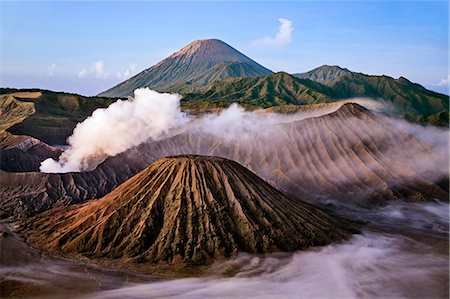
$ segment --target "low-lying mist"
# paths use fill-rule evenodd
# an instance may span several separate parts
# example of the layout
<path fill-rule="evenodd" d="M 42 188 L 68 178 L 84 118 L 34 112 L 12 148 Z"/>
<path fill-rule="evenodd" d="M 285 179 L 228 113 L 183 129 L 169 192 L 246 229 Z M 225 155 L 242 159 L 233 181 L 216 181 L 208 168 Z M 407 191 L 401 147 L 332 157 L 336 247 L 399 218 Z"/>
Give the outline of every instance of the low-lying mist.
<path fill-rule="evenodd" d="M 441 298 L 448 297 L 448 256 L 446 250 L 433 249 L 425 242 L 396 234 L 376 233 L 367 231 L 362 234 L 354 236 L 351 240 L 342 243 L 291 254 L 278 253 L 263 257 L 246 254 L 240 254 L 237 258 L 222 262 L 217 262 L 208 269 L 209 278 L 188 278 L 147 283 L 91 294 L 96 298 L 121 298 L 129 296 L 136 298 L 297 298 Z M 449 205 L 436 203 L 420 204 L 397 203 L 381 208 L 380 212 L 366 211 L 359 211 L 361 217 L 377 226 L 381 218 L 383 227 L 415 231 L 425 229 L 429 235 L 448 235 L 448 221 Z M 449 239 L 441 239 L 445 244 Z"/>
<path fill-rule="evenodd" d="M 371 233 L 353 237 L 350 242 L 326 247 L 322 249 L 296 253 L 292 255 L 267 257 L 265 258 L 243 254 L 231 261 L 213 265 L 211 271 L 237 270 L 236 274 L 228 278 L 188 278 L 143 284 L 92 294 L 94 298 L 269 298 L 402 298 L 409 297 L 436 298 L 445 296 L 445 280 L 447 279 L 448 261 L 445 256 L 429 253 L 427 247 L 410 240 L 390 237 Z M 412 246 L 415 250 L 407 250 L 406 246 Z"/>

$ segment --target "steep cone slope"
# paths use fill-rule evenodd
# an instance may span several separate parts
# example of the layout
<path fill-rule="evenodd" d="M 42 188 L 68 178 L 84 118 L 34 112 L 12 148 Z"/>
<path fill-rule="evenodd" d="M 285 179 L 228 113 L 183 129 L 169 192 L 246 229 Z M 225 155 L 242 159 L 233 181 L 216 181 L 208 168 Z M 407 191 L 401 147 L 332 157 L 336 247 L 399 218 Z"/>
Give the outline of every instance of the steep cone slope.
<path fill-rule="evenodd" d="M 43 213 L 30 221 L 27 229 L 28 242 L 36 247 L 51 250 L 60 250 L 67 253 L 81 253 L 98 257 L 135 258 L 140 261 L 178 263 L 182 262 L 205 263 L 212 258 L 233 256 L 240 251 L 258 253 L 304 249 L 310 246 L 323 245 L 345 238 L 349 234 L 348 224 L 332 217 L 312 206 L 290 199 L 238 163 L 218 157 L 188 156 L 178 156 L 160 159 L 103 198 L 81 205 L 59 208 Z"/>
<path fill-rule="evenodd" d="M 176 91 L 178 92 L 206 85 L 211 82 L 229 77 L 245 77 L 260 76 L 269 74 L 272 72 L 265 68 L 222 41 L 215 39 L 208 39 L 206 40 L 198 40 L 193 42 L 152 67 L 121 83 L 106 91 L 99 94 L 99 96 L 116 97 L 130 96 L 135 89 L 145 87 L 162 91 Z"/>
<path fill-rule="evenodd" d="M 348 103 L 331 113 L 317 117 L 272 125 L 261 124 L 251 131 L 230 131 L 226 134 L 222 131 L 190 130 L 170 138 L 143 144 L 117 156 L 109 158 L 93 171 L 81 173 L 51 174 L 34 173 L 24 174 L 0 173 L 0 210 L 11 216 L 29 216 L 61 204 L 78 203 L 89 199 L 102 197 L 130 177 L 162 157 L 170 155 L 193 154 L 224 157 L 238 162 L 253 171 L 272 185 L 297 197 L 310 200 L 336 200 L 341 202 L 368 205 L 378 205 L 393 200 L 424 201 L 437 199 L 448 202 L 448 190 L 439 181 L 448 177 L 448 162 L 448 155 L 440 155 L 411 135 L 397 128 L 384 118 L 358 105 Z M 443 158 L 443 162 L 434 167 L 421 168 L 436 157 Z M 447 176 L 440 177 L 429 170 L 443 173 L 447 172 Z"/>

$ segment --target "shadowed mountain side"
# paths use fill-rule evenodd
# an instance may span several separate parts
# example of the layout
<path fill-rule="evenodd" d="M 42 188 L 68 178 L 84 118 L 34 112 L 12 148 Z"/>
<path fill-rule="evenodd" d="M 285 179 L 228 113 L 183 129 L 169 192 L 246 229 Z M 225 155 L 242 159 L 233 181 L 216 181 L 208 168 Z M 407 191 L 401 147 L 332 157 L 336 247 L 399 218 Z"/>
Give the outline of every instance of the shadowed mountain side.
<path fill-rule="evenodd" d="M 291 251 L 324 245 L 343 239 L 349 235 L 349 224 L 328 215 L 315 207 L 287 197 L 238 163 L 218 157 L 188 156 L 179 156 L 160 159 L 103 198 L 81 205 L 58 208 L 44 213 L 32 219 L 23 227 L 29 243 L 35 247 L 52 251 L 61 251 L 65 253 L 81 253 L 89 257 L 130 258 L 140 262 L 159 262 L 204 264 L 215 258 L 231 257 L 242 251 L 253 253 L 263 253 L 277 251 Z"/>
<path fill-rule="evenodd" d="M 231 103 L 236 102 L 248 109 L 255 109 L 261 107 L 276 107 L 282 105 L 297 105 L 301 106 L 316 103 L 328 103 L 356 98 L 370 98 L 375 103 L 393 115 L 398 115 L 413 122 L 428 123 L 437 126 L 448 126 L 449 117 L 448 104 L 448 96 L 430 91 L 419 85 L 412 83 L 405 78 L 395 79 L 385 76 L 371 76 L 353 72 L 337 67 L 324 66 L 310 72 L 303 74 L 290 75 L 284 72 L 280 72 L 261 77 L 241 78 L 228 78 L 221 81 L 217 81 L 197 90 L 187 91 L 182 102 L 182 106 L 187 109 L 208 109 L 228 107 Z"/>
<path fill-rule="evenodd" d="M 8 89 L 2 88 L 0 91 L 0 131 L 5 130 L 15 135 L 27 135 L 38 139 L 50 145 L 59 145 L 66 144 L 66 140 L 71 134 L 76 125 L 92 114 L 95 109 L 107 107 L 118 99 L 113 99 L 93 97 L 87 97 L 79 95 L 45 90 L 26 90 Z"/>
<path fill-rule="evenodd" d="M 11 173 L 0 171 L 0 218 L 5 218 L 22 219 L 50 209 L 56 206 L 66 205 L 84 202 L 90 199 L 104 196 L 123 182 L 144 168 L 133 164 L 124 162 L 120 159 L 114 159 L 98 166 L 95 171 L 78 173 L 51 174 L 38 172 L 18 173 Z"/>
<path fill-rule="evenodd" d="M 45 159 L 51 157 L 55 159 L 60 155 L 62 151 L 44 143 L 35 138 L 23 135 L 17 136 L 4 131 L 5 132 L 0 132 L 0 170 L 11 172 L 20 172 L 39 171 L 40 163 Z"/>
<path fill-rule="evenodd" d="M 1 94 L 0 95 L 0 131 L 3 131 L 16 124 L 21 122 L 29 116 L 35 113 L 35 108 L 33 102 L 22 101 L 23 98 L 28 99 L 34 99 L 42 96 L 42 92 L 15 92 L 11 93 L 3 94 L 3 89 L 0 89 Z M 5 92 L 10 92 L 13 90 L 5 90 Z"/>
<path fill-rule="evenodd" d="M 354 203 L 368 205 L 382 204 L 388 201 L 402 199 L 413 201 L 421 201 L 438 199 L 448 201 L 448 193 L 433 182 L 443 179 L 417 165 L 423 158 L 435 155 L 428 146 L 424 145 L 412 136 L 397 129 L 381 117 L 356 104 L 344 104 L 339 110 L 326 115 L 283 124 L 279 124 L 248 132 L 234 131 L 229 134 L 222 132 L 208 132 L 208 129 L 193 130 L 160 141 L 143 144 L 117 156 L 109 158 L 93 171 L 84 173 L 52 174 L 29 174 L 43 177 L 37 186 L 31 185 L 27 174 L 0 173 L 2 182 L 11 182 L 0 186 L 1 203 L 0 208 L 10 215 L 31 215 L 37 211 L 42 211 L 63 202 L 77 202 L 104 195 L 128 178 L 160 158 L 169 155 L 194 154 L 224 157 L 236 161 L 253 171 L 272 185 L 297 197 L 307 200 L 335 199 L 345 203 Z M 42 204 L 39 198 L 45 198 Z"/>

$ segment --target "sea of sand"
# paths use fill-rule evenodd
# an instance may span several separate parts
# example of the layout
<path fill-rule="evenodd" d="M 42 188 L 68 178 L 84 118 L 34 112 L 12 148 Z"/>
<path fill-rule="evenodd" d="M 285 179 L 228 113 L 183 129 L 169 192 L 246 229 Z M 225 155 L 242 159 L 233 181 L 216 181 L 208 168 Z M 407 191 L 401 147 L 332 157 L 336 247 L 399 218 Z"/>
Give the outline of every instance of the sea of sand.
<path fill-rule="evenodd" d="M 377 209 L 347 208 L 336 208 L 333 212 L 365 223 L 361 233 L 344 242 L 294 253 L 280 253 L 263 256 L 256 256 L 243 253 L 229 261 L 218 261 L 190 277 L 164 277 L 139 273 L 132 270 L 119 269 L 91 263 L 86 260 L 70 260 L 63 257 L 52 257 L 29 247 L 14 230 L 14 224 L 3 222 L 0 227 L 2 234 L 0 238 L 1 257 L 0 264 L 0 285 L 2 298 L 10 297 L 43 298 L 231 298 L 420 298 L 449 298 L 449 205 L 442 203 L 426 203 L 418 204 L 397 202 Z"/>

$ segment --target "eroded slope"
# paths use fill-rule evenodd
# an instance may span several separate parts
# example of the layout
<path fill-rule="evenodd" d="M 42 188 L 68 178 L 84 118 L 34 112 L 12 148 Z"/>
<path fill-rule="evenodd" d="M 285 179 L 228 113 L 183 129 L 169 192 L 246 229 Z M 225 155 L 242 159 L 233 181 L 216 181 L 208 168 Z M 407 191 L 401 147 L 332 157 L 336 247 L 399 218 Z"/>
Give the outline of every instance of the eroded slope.
<path fill-rule="evenodd" d="M 58 208 L 44 213 L 29 221 L 26 230 L 29 243 L 38 248 L 69 253 L 81 253 L 88 256 L 115 258 L 132 258 L 141 262 L 161 262 L 202 264 L 213 258 L 234 256 L 240 251 L 255 253 L 278 251 L 291 251 L 325 244 L 345 238 L 349 233 L 348 224 L 330 216 L 315 207 L 287 197 L 251 172 L 235 162 L 217 157 L 189 156 L 167 157 L 157 161 L 101 199 L 81 205 Z"/>

